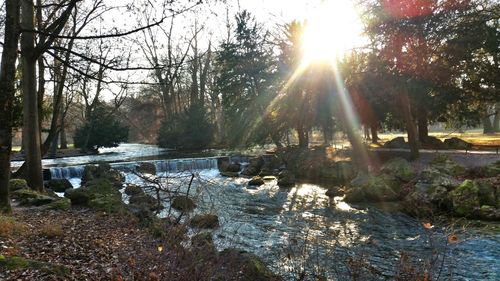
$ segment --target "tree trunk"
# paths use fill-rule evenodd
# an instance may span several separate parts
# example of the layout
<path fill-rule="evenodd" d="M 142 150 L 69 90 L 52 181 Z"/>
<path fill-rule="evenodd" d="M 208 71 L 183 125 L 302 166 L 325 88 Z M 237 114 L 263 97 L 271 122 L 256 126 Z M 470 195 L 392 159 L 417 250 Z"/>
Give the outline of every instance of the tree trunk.
<path fill-rule="evenodd" d="M 61 115 L 61 122 L 60 139 L 60 149 L 66 149 L 68 148 L 66 132 L 65 125 L 64 115 Z"/>
<path fill-rule="evenodd" d="M 493 124 L 493 128 L 494 132 L 500 132 L 500 103 L 496 103 L 495 108 L 495 114 Z"/>
<path fill-rule="evenodd" d="M 423 143 L 427 140 L 429 131 L 428 130 L 428 121 L 427 112 L 423 111 L 420 111 L 418 117 L 418 137 L 419 141 Z"/>
<path fill-rule="evenodd" d="M 408 141 L 410 148 L 410 156 L 412 160 L 419 158 L 419 146 L 418 142 L 417 129 L 412 117 L 410 101 L 407 92 L 402 92 L 399 96 L 400 106 L 402 115 L 405 123 L 408 136 Z"/>
<path fill-rule="evenodd" d="M 10 157 L 12 146 L 13 107 L 13 103 L 15 94 L 15 78 L 19 36 L 19 28 L 20 4 L 18 0 L 7 0 L 5 3 L 5 29 L 0 67 L 0 109 L 0 140 L 0 213 L 8 213 L 11 211 L 9 195 L 10 167 Z"/>
<path fill-rule="evenodd" d="M 378 130 L 377 125 L 373 124 L 370 126 L 372 138 L 372 142 L 373 144 L 377 144 L 379 139 L 378 136 Z"/>
<path fill-rule="evenodd" d="M 299 143 L 299 147 L 303 148 L 307 148 L 308 146 L 308 138 L 306 130 L 305 130 L 301 127 L 297 128 L 296 128 L 298 136 Z"/>
<path fill-rule="evenodd" d="M 43 191 L 43 179 L 41 159 L 41 153 L 38 106 L 36 67 L 38 57 L 35 56 L 35 34 L 31 32 L 23 32 L 21 39 L 21 51 L 22 77 L 23 81 L 22 85 L 23 95 L 23 137 L 26 147 L 26 178 L 29 186 L 33 189 Z M 34 30 L 34 8 L 33 1 L 22 0 L 22 15 L 21 20 L 22 28 L 26 30 Z"/>
<path fill-rule="evenodd" d="M 491 122 L 490 117 L 489 115 L 488 115 L 484 117 L 482 121 L 483 125 L 483 133 L 486 134 L 490 134 L 494 132 L 493 126 Z"/>

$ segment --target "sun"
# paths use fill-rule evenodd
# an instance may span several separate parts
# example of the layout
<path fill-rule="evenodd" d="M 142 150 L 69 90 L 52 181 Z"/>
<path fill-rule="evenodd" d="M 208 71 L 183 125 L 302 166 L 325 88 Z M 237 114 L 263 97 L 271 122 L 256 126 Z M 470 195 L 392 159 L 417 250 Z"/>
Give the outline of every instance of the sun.
<path fill-rule="evenodd" d="M 317 61 L 334 63 L 347 52 L 351 50 L 356 46 L 360 45 L 363 40 L 362 35 L 362 27 L 360 19 L 350 0 L 331 0 L 329 1 L 324 1 L 311 12 L 306 20 L 306 26 L 302 38 L 302 46 L 304 54 L 304 63 L 309 64 Z"/>

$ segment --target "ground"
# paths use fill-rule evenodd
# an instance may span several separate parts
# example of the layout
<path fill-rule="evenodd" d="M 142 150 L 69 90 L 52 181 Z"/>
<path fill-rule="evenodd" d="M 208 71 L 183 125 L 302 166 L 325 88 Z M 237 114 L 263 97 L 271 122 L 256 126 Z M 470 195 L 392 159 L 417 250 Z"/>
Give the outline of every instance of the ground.
<path fill-rule="evenodd" d="M 69 211 L 55 211 L 39 208 L 26 208 L 14 207 L 13 216 L 19 230 L 9 235 L 0 233 L 0 255 L 9 256 L 16 256 L 32 260 L 45 262 L 55 265 L 62 265 L 68 269 L 68 274 L 64 275 L 53 273 L 38 269 L 14 269 L 0 272 L 0 280 L 108 280 L 112 279 L 120 280 L 118 276 L 130 274 L 134 270 L 130 264 L 131 258 L 137 258 L 144 253 L 148 253 L 149 264 L 153 267 L 158 264 L 154 257 L 160 258 L 158 250 L 159 240 L 151 235 L 147 229 L 141 228 L 134 219 L 94 212 L 89 210 L 73 208 Z M 156 274 L 154 269 L 142 268 L 141 271 Z"/>

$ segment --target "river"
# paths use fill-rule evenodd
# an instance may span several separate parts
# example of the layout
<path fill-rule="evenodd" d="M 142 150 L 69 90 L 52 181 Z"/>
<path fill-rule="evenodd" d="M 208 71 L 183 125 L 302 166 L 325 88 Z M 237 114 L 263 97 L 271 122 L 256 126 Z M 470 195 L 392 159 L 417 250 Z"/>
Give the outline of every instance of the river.
<path fill-rule="evenodd" d="M 492 280 L 500 280 L 500 224 L 474 221 L 459 221 L 452 226 L 449 221 L 438 223 L 430 228 L 424 228 L 421 222 L 398 211 L 398 204 L 358 205 L 348 205 L 339 197 L 331 199 L 326 196 L 324 186 L 302 182 L 292 189 L 280 189 L 274 179 L 257 188 L 248 188 L 246 178 L 225 178 L 218 174 L 216 157 L 202 157 L 165 160 L 170 154 L 153 146 L 133 145 L 123 145 L 100 156 L 87 156 L 47 161 L 43 164 L 51 169 L 52 176 L 67 178 L 78 188 L 83 164 L 99 161 L 111 162 L 113 167 L 124 171 L 128 183 L 141 183 L 141 179 L 128 171 L 133 170 L 139 160 L 154 163 L 164 185 L 187 187 L 187 175 L 183 171 L 188 170 L 197 174 L 191 192 L 198 206 L 193 213 L 214 213 L 218 215 L 221 223 L 220 227 L 212 232 L 219 249 L 230 247 L 242 248 L 260 256 L 278 273 L 282 274 L 286 280 L 298 280 L 303 271 L 307 280 L 315 280 L 319 276 L 325 276 L 330 280 L 351 280 L 350 276 L 361 274 L 361 280 L 392 280 L 413 265 L 417 272 L 429 271 L 434 281 L 439 276 L 441 280 Z M 450 235 L 459 239 L 447 242 Z M 407 256 L 408 262 L 401 263 Z"/>

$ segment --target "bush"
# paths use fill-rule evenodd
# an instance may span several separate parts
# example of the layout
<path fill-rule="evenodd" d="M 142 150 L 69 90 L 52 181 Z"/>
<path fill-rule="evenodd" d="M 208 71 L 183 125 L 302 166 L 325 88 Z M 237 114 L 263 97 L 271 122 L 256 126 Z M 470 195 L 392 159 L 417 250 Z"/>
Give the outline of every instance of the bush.
<path fill-rule="evenodd" d="M 128 127 L 122 125 L 112 113 L 110 109 L 103 105 L 100 105 L 92 112 L 84 126 L 76 129 L 74 137 L 74 144 L 76 148 L 95 151 L 102 147 L 116 147 L 121 143 L 127 141 L 128 137 Z"/>
<path fill-rule="evenodd" d="M 193 106 L 184 113 L 180 114 L 171 120 L 164 120 L 160 128 L 157 142 L 160 147 L 182 149 L 203 149 L 208 147 L 212 143 L 214 130 L 212 125 L 208 120 L 206 110 L 201 106 Z"/>

